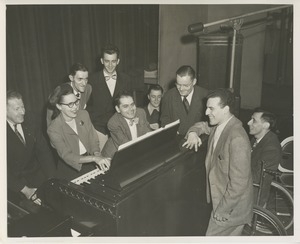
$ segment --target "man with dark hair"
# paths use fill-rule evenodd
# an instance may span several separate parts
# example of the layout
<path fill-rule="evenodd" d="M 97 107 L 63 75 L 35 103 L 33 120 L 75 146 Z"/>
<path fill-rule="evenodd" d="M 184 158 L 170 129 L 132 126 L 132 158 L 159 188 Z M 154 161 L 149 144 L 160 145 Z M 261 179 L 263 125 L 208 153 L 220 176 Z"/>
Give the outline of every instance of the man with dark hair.
<path fill-rule="evenodd" d="M 37 194 L 36 191 L 39 186 L 49 178 L 54 176 L 55 170 L 55 164 L 50 150 L 36 121 L 26 113 L 25 117 L 25 109 L 21 94 L 15 91 L 7 91 L 7 103 L 6 105 L 7 113 L 7 175 L 8 199 L 18 204 L 24 204 L 28 211 L 31 211 L 34 204 L 41 205 L 41 200 Z M 33 205 L 29 203 L 34 203 Z"/>
<path fill-rule="evenodd" d="M 274 132 L 276 131 L 276 118 L 274 114 L 264 110 L 260 108 L 256 108 L 248 124 L 249 128 L 249 134 L 253 136 L 251 140 L 252 150 L 251 156 L 251 160 L 252 174 L 254 183 L 259 183 L 260 179 L 261 171 L 261 165 L 262 159 L 265 163 L 265 168 L 272 170 L 277 170 L 279 164 L 282 158 L 282 152 L 280 143 L 277 136 Z M 261 196 L 259 204 L 260 206 L 264 206 L 268 199 L 271 184 L 273 176 L 269 174 L 266 174 L 263 181 L 262 188 Z M 256 199 L 258 191 L 257 188 L 254 188 L 255 198 Z"/>
<path fill-rule="evenodd" d="M 206 235 L 221 235 L 225 236 L 234 235 L 241 235 L 245 224 L 250 222 L 252 218 L 253 198 L 253 189 L 251 171 L 251 151 L 249 139 L 242 125 L 242 122 L 233 115 L 234 103 L 234 96 L 229 90 L 223 89 L 217 89 L 208 95 L 206 114 L 209 118 L 210 128 L 206 122 L 199 123 L 190 128 L 187 135 L 187 142 L 183 144 L 190 148 L 199 146 L 199 141 L 195 138 L 204 133 L 209 133 L 208 145 L 208 149 L 205 162 L 206 168 L 207 190 L 207 203 L 212 202 L 212 211 Z"/>
<path fill-rule="evenodd" d="M 196 85 L 197 80 L 196 75 L 194 70 L 191 66 L 185 65 L 179 68 L 176 73 L 176 80 L 175 87 L 166 92 L 162 100 L 161 122 L 161 126 L 164 126 L 179 119 L 180 121 L 180 125 L 178 131 L 180 135 L 185 135 L 189 128 L 197 122 L 203 120 L 204 116 L 204 99 L 207 94 L 207 90 L 201 87 Z"/>
<path fill-rule="evenodd" d="M 141 108 L 137 108 L 135 104 L 132 96 L 130 92 L 123 91 L 117 95 L 114 101 L 116 112 L 110 119 L 108 122 L 108 128 L 110 132 L 111 136 L 106 143 L 101 153 L 105 157 L 111 159 L 116 151 L 117 151 L 119 146 L 123 144 L 147 133 L 151 131 L 151 129 L 146 117 L 145 111 Z"/>
<path fill-rule="evenodd" d="M 117 71 L 117 67 L 120 61 L 119 54 L 119 49 L 113 45 L 109 45 L 103 48 L 102 53 L 100 60 L 103 65 L 103 70 L 102 70 L 91 75 L 90 80 L 90 84 L 92 85 L 93 89 L 89 103 L 87 109 L 90 114 L 92 122 L 97 132 L 100 144 L 100 149 L 101 151 L 108 138 L 109 132 L 107 126 L 108 121 L 115 112 L 113 101 L 116 96 L 120 91 L 125 90 L 129 90 L 131 89 L 129 76 L 121 72 Z"/>
<path fill-rule="evenodd" d="M 150 85 L 149 89 L 148 90 L 147 96 L 149 100 L 149 103 L 144 108 L 144 109 L 146 113 L 147 119 L 149 123 L 152 130 L 155 130 L 159 128 L 160 126 L 160 109 L 161 101 L 163 94 L 163 89 L 160 85 L 156 84 L 154 85 Z"/>
<path fill-rule="evenodd" d="M 86 107 L 92 91 L 92 88 L 90 84 L 88 84 L 88 70 L 86 66 L 80 63 L 76 63 L 71 66 L 69 73 L 69 77 L 68 75 L 70 81 L 69 83 L 73 89 L 74 94 L 80 99 L 79 108 L 80 109 L 85 109 Z M 48 108 L 47 109 L 47 127 L 48 127 L 52 119 L 53 112 L 54 108 L 49 104 Z"/>

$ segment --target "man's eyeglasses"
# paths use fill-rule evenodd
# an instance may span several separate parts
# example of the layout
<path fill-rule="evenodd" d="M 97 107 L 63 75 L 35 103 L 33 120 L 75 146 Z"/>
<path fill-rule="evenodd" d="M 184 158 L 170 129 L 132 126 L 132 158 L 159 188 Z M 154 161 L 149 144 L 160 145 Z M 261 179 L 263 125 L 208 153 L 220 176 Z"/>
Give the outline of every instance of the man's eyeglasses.
<path fill-rule="evenodd" d="M 73 108 L 75 104 L 77 106 L 78 106 L 80 102 L 80 99 L 78 99 L 74 102 L 71 102 L 67 104 L 63 103 L 60 103 L 61 105 L 65 105 L 69 107 L 69 108 Z"/>

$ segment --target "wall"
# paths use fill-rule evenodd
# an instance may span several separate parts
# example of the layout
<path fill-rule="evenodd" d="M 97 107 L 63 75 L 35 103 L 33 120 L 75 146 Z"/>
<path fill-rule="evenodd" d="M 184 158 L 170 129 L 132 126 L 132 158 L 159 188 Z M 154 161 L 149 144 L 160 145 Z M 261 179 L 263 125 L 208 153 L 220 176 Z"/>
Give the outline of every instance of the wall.
<path fill-rule="evenodd" d="M 197 47 L 194 37 L 190 36 L 187 29 L 188 25 L 199 22 L 205 21 L 207 18 L 207 5 L 160 5 L 159 22 L 159 62 L 159 83 L 164 89 L 166 91 L 171 83 L 175 78 L 175 72 L 180 66 L 186 64 L 191 66 L 196 69 Z"/>
<path fill-rule="evenodd" d="M 187 28 L 189 24 L 200 22 L 207 23 L 236 16 L 243 14 L 273 7 L 273 5 L 160 5 L 159 22 L 159 29 L 160 33 L 159 44 L 159 83 L 167 90 L 170 83 L 175 77 L 175 72 L 180 65 L 189 64 L 196 69 L 197 49 L 197 45 L 195 41 L 187 43 L 182 42 L 183 36 L 188 34 Z M 242 31 L 244 38 L 242 61 L 241 82 L 241 108 L 252 108 L 260 106 L 263 74 L 263 61 L 265 33 L 264 34 L 265 24 L 260 26 Z M 261 18 L 267 14 L 261 14 L 254 17 L 248 17 L 245 21 L 250 21 L 256 18 Z"/>
<path fill-rule="evenodd" d="M 241 108 L 248 109 L 252 109 L 261 105 L 261 99 L 263 75 L 264 59 L 265 25 L 260 25 L 252 28 L 241 30 L 241 33 L 244 37 L 242 57 L 241 78 L 240 94 L 241 96 Z M 209 5 L 208 10 L 208 21 L 210 22 L 233 17 L 252 12 L 273 7 L 273 5 Z M 265 17 L 267 14 L 258 14 L 260 15 L 251 16 L 244 19 L 244 22 L 248 22 L 257 19 Z"/>

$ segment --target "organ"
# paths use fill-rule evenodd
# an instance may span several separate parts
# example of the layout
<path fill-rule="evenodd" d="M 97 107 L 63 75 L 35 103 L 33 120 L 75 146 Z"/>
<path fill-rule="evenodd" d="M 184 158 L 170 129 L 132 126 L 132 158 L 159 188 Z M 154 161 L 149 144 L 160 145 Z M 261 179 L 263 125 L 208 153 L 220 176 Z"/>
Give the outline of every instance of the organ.
<path fill-rule="evenodd" d="M 74 228 L 80 232 L 84 232 L 94 236 L 167 236 L 190 235 L 204 235 L 209 217 L 210 212 L 206 203 L 205 192 L 205 167 L 204 163 L 206 150 L 204 145 L 197 153 L 185 149 L 180 146 L 182 139 L 176 135 L 178 124 L 169 128 L 164 129 L 117 152 L 112 160 L 111 169 L 105 173 L 100 170 L 96 169 L 69 182 L 61 179 L 51 179 L 43 186 L 44 198 L 44 203 L 54 211 L 64 216 L 72 216 Z"/>

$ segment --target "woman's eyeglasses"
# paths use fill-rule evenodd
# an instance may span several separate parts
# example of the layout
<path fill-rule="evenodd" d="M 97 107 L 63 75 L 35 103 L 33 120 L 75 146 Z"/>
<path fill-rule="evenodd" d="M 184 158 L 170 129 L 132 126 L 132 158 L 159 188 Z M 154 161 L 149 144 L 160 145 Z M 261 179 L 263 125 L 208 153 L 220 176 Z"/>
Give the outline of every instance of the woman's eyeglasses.
<path fill-rule="evenodd" d="M 74 102 L 71 102 L 67 104 L 63 103 L 60 103 L 61 105 L 65 105 L 69 107 L 69 108 L 73 108 L 75 104 L 77 106 L 78 106 L 80 102 L 80 99 L 78 99 Z"/>

